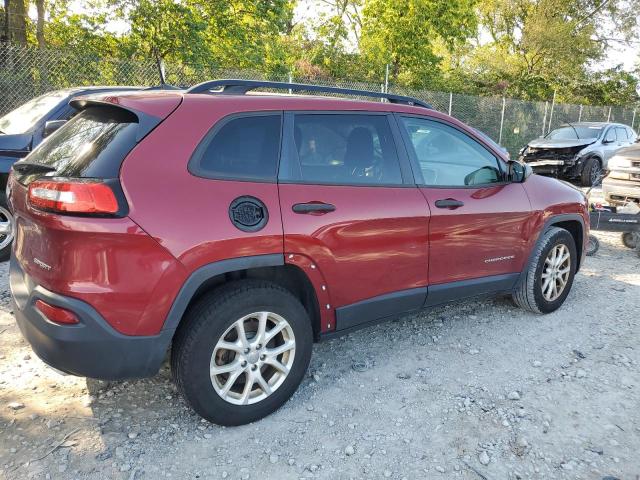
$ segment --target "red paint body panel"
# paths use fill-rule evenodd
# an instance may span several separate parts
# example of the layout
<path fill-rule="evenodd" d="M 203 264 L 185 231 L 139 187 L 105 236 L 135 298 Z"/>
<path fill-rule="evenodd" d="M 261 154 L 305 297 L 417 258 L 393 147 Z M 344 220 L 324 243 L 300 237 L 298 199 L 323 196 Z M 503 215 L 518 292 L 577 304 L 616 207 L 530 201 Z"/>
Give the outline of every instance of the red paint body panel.
<path fill-rule="evenodd" d="M 149 335 L 157 333 L 162 326 L 170 305 L 187 276 L 186 270 L 162 247 L 129 218 L 99 218 L 64 216 L 36 211 L 26 204 L 26 188 L 14 181 L 12 185 L 12 199 L 16 221 L 15 254 L 26 273 L 48 290 L 87 302 L 92 306 L 119 332 L 128 335 Z"/>
<path fill-rule="evenodd" d="M 524 183 L 477 189 L 435 189 L 412 187 L 323 186 L 212 180 L 193 176 L 186 169 L 192 152 L 214 124 L 229 114 L 248 111 L 330 110 L 394 111 L 445 119 L 484 143 L 470 128 L 444 114 L 415 107 L 387 103 L 290 96 L 218 96 L 160 92 L 143 92 L 103 97 L 104 101 L 166 119 L 129 153 L 120 170 L 120 182 L 130 209 L 126 218 L 99 218 L 62 216 L 34 211 L 25 202 L 26 189 L 13 181 L 12 201 L 16 216 L 15 256 L 27 273 L 48 290 L 89 302 L 117 331 L 130 335 L 158 334 L 177 295 L 188 276 L 203 265 L 225 259 L 262 254 L 285 254 L 285 261 L 304 270 L 313 286 L 320 304 L 321 331 L 335 329 L 335 308 L 380 295 L 433 284 L 520 271 L 547 217 L 560 213 L 579 213 L 589 224 L 584 198 L 578 192 L 554 180 L 533 175 Z M 260 232 L 242 232 L 232 225 L 227 211 L 232 200 L 245 194 L 260 198 L 269 210 L 269 222 Z M 333 203 L 337 210 L 323 215 L 297 214 L 291 210 L 292 204 L 313 201 Z M 434 208 L 436 199 L 453 197 L 466 202 L 458 211 Z M 513 260 L 486 263 L 486 259 L 512 255 Z M 52 267 L 48 270 L 36 264 L 34 259 Z M 500 158 L 505 155 L 485 144 Z"/>
<path fill-rule="evenodd" d="M 277 184 L 207 179 L 196 177 L 188 171 L 187 164 L 196 146 L 219 119 L 238 110 L 231 102 L 207 102 L 205 97 L 186 97 L 182 106 L 152 132 L 125 159 L 120 173 L 121 184 L 130 207 L 129 216 L 179 260 L 190 273 L 208 263 L 230 258 L 264 254 L 283 253 L 283 234 Z M 241 232 L 230 222 L 229 205 L 236 198 L 245 195 L 257 197 L 266 205 L 269 215 L 268 224 L 259 232 Z"/>
<path fill-rule="evenodd" d="M 528 248 L 533 248 L 536 239 L 544 226 L 545 222 L 554 216 L 565 214 L 578 214 L 583 217 L 585 228 L 583 246 L 583 251 L 586 247 L 589 230 L 589 221 L 588 202 L 582 192 L 564 182 L 551 178 L 538 175 L 532 175 L 522 184 L 530 200 L 532 211 L 535 216 L 535 220 Z"/>
<path fill-rule="evenodd" d="M 363 187 L 281 184 L 280 188 L 286 252 L 305 255 L 314 261 L 326 280 L 332 309 L 391 292 L 425 286 L 427 282 L 428 254 L 427 242 L 429 214 L 428 205 L 417 188 Z M 296 214 L 291 209 L 294 204 L 314 201 L 334 204 L 337 210 L 322 215 Z"/>
<path fill-rule="evenodd" d="M 521 271 L 528 254 L 527 246 L 531 233 L 532 215 L 530 203 L 522 184 L 508 184 L 485 188 L 420 188 L 431 207 L 431 217 L 429 237 L 430 262 L 429 269 L 429 284 L 438 284 Z M 442 199 L 454 199 L 464 202 L 464 206 L 454 209 L 438 208 L 434 206 L 436 201 Z"/>

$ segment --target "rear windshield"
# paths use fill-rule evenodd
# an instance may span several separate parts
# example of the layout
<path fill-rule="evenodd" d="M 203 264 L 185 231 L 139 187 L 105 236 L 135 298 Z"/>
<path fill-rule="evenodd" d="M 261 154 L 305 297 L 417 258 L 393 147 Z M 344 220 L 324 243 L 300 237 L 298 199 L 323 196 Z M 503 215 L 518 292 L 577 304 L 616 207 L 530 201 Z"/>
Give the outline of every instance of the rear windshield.
<path fill-rule="evenodd" d="M 56 171 L 18 176 L 18 180 L 25 185 L 42 176 L 70 177 L 117 178 L 122 161 L 135 145 L 138 125 L 137 117 L 132 113 L 117 107 L 97 106 L 87 108 L 71 120 L 38 146 L 31 154 L 26 157 L 25 161 L 43 164 L 54 167 Z"/>

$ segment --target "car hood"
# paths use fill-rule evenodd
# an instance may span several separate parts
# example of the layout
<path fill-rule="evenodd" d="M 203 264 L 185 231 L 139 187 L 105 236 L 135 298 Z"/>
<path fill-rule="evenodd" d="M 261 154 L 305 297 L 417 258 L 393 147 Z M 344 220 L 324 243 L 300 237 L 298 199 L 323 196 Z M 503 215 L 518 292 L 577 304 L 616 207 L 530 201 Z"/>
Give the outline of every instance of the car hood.
<path fill-rule="evenodd" d="M 555 149 L 577 147 L 582 146 L 586 146 L 596 142 L 598 138 L 576 139 L 551 139 L 539 138 L 541 139 L 536 139 L 529 142 L 528 146 L 535 148 L 546 148 Z"/>
<path fill-rule="evenodd" d="M 31 132 L 27 134 L 0 134 L 0 152 L 15 151 L 25 151 L 29 150 L 31 144 L 32 138 Z"/>

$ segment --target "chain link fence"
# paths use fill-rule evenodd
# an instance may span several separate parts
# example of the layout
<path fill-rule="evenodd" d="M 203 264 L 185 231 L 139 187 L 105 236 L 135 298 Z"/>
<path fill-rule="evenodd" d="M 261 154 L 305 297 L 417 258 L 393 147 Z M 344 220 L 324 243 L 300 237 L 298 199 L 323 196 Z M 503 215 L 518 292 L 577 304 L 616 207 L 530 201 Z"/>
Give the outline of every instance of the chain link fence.
<path fill-rule="evenodd" d="M 296 77 L 292 75 L 269 75 L 259 71 L 230 69 L 168 63 L 165 67 L 166 81 L 171 84 L 186 87 L 209 79 L 224 78 L 255 79 L 316 84 L 374 91 L 382 91 L 414 97 L 429 103 L 437 110 L 450 114 L 467 124 L 484 132 L 507 149 L 513 157 L 520 148 L 533 138 L 538 137 L 566 122 L 587 121 L 607 121 L 625 123 L 635 129 L 640 121 L 634 107 L 577 105 L 552 102 L 538 102 L 498 97 L 483 97 L 454 93 L 411 89 L 400 86 L 343 80 Z M 39 49 L 0 43 L 0 116 L 31 99 L 52 90 L 85 85 L 130 85 L 151 86 L 160 84 L 160 75 L 157 63 L 153 60 L 133 60 L 82 55 L 70 50 Z"/>

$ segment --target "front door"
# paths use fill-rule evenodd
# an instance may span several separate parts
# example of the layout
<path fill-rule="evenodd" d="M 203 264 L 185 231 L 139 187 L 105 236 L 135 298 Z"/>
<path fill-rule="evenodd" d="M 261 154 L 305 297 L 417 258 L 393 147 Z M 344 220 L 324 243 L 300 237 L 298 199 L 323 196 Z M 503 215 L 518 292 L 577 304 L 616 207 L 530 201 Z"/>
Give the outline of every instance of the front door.
<path fill-rule="evenodd" d="M 419 180 L 421 190 L 431 209 L 429 240 L 430 257 L 429 270 L 430 304 L 439 289 L 431 286 L 451 284 L 464 290 L 457 293 L 472 294 L 476 291 L 509 289 L 523 268 L 527 255 L 528 234 L 527 223 L 532 217 L 530 203 L 522 185 L 505 181 L 506 164 L 468 132 L 440 120 L 413 116 L 399 116 L 399 123 Z"/>
<path fill-rule="evenodd" d="M 428 254 L 427 243 L 429 207 L 413 181 L 407 159 L 398 152 L 392 123 L 386 113 L 319 113 L 289 113 L 285 115 L 285 133 L 279 180 L 279 191 L 284 232 L 284 249 L 286 261 L 306 270 L 309 278 L 317 283 L 316 290 L 327 297 L 319 299 L 324 316 L 321 330 L 344 329 L 391 314 L 422 307 L 426 294 Z M 327 312 L 336 310 L 337 327 L 333 325 Z"/>

